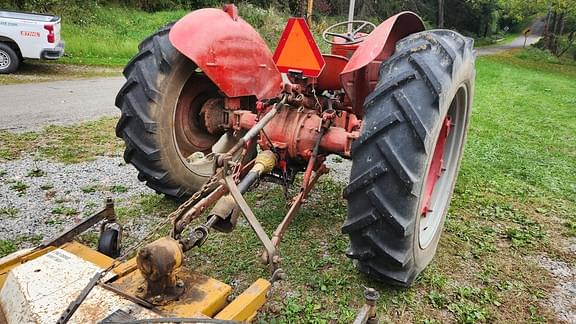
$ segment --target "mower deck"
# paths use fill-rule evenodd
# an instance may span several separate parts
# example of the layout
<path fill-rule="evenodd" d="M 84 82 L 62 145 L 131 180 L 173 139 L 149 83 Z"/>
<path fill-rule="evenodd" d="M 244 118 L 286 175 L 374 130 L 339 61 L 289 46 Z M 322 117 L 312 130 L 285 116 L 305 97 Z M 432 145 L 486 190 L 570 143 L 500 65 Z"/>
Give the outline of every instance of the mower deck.
<path fill-rule="evenodd" d="M 160 301 L 152 307 L 148 307 L 137 298 L 145 281 L 136 266 L 136 262 L 133 258 L 119 265 L 103 279 L 104 284 L 96 286 L 82 303 L 71 319 L 70 323 L 98 322 L 111 316 L 134 320 L 164 317 L 209 318 L 246 321 L 254 318 L 258 309 L 265 303 L 270 284 L 268 280 L 260 279 L 229 304 L 228 300 L 233 288 L 220 281 L 182 267 L 177 274 L 184 284 L 184 293 L 175 300 Z M 81 292 L 95 273 L 111 266 L 114 260 L 77 242 L 69 242 L 58 248 L 50 247 L 37 251 L 23 253 L 6 257 L 0 265 L 0 305 L 6 318 L 0 318 L 0 323 L 43 323 L 56 322 L 62 313 Z"/>

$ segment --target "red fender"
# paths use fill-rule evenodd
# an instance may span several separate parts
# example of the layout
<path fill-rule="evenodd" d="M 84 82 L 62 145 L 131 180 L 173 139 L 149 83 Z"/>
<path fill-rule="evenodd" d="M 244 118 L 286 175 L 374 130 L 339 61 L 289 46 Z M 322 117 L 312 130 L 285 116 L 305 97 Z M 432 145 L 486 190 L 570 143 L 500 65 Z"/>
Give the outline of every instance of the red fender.
<path fill-rule="evenodd" d="M 425 30 L 424 24 L 419 16 L 411 12 L 402 12 L 389 18 L 378 26 L 361 44 L 356 50 L 343 70 L 340 74 L 341 83 L 352 104 L 354 111 L 357 115 L 362 116 L 362 107 L 365 99 L 368 94 L 374 90 L 379 78 L 379 69 L 382 62 L 391 56 L 394 52 L 397 41 L 411 34 Z"/>
<path fill-rule="evenodd" d="M 281 93 L 282 79 L 272 58 L 272 53 L 260 35 L 247 23 L 237 16 L 236 8 L 226 7 L 225 11 L 217 9 L 204 9 L 193 11 L 178 21 L 172 28 L 169 35 L 170 41 L 176 49 L 195 63 L 219 88 L 227 97 L 255 96 L 259 99 L 267 99 L 276 97 Z"/>

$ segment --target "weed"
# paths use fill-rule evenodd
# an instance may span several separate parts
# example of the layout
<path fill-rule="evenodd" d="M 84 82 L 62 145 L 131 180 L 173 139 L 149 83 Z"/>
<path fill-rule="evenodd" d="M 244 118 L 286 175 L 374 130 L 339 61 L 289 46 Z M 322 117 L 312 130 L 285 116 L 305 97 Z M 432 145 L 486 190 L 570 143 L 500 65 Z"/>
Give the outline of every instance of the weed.
<path fill-rule="evenodd" d="M 97 245 L 99 238 L 99 233 L 96 231 L 89 231 L 84 233 L 79 236 L 79 242 L 86 245 L 95 247 Z"/>
<path fill-rule="evenodd" d="M 528 309 L 528 311 L 530 315 L 530 321 L 533 323 L 546 323 L 546 322 L 545 318 L 539 315 L 537 307 L 530 305 Z"/>
<path fill-rule="evenodd" d="M 110 192 L 115 193 L 124 193 L 128 192 L 128 188 L 126 186 L 120 185 L 114 185 L 110 187 Z"/>
<path fill-rule="evenodd" d="M 2 177 L 6 175 L 7 173 L 5 170 L 1 169 L 0 170 L 0 177 Z"/>
<path fill-rule="evenodd" d="M 74 208 L 62 205 L 58 205 L 51 210 L 52 214 L 68 216 L 70 216 L 78 214 L 78 211 L 75 209 Z"/>
<path fill-rule="evenodd" d="M 64 223 L 64 221 L 62 219 L 58 218 L 50 218 L 45 221 L 45 224 L 50 225 L 59 225 Z"/>
<path fill-rule="evenodd" d="M 41 177 L 45 175 L 45 172 L 43 170 L 36 168 L 34 168 L 28 172 L 26 176 L 29 177 Z"/>
<path fill-rule="evenodd" d="M 12 218 L 16 217 L 19 213 L 19 209 L 11 207 L 3 207 L 5 208 L 0 208 L 0 217 L 5 217 Z"/>
<path fill-rule="evenodd" d="M 14 243 L 14 242 L 7 240 L 0 240 L 0 257 L 3 257 L 16 251 L 17 249 Z"/>
<path fill-rule="evenodd" d="M 443 308 L 448 302 L 448 298 L 443 294 L 437 291 L 433 290 L 429 292 L 427 296 L 431 304 L 436 308 Z"/>
<path fill-rule="evenodd" d="M 98 204 L 94 202 L 88 202 L 84 207 L 83 211 L 84 215 L 90 216 L 88 215 L 90 215 L 95 211 L 98 206 Z"/>
<path fill-rule="evenodd" d="M 10 188 L 11 189 L 17 192 L 21 196 L 26 193 L 27 189 L 29 186 L 26 184 L 20 181 L 17 181 L 11 185 Z"/>
<path fill-rule="evenodd" d="M 84 187 L 82 187 L 81 190 L 83 193 L 92 193 L 96 192 L 96 186 L 92 185 Z"/>
<path fill-rule="evenodd" d="M 448 306 L 448 310 L 452 312 L 460 323 L 475 323 L 479 321 L 486 321 L 488 317 L 488 313 L 486 309 L 480 306 L 467 302 L 456 302 L 458 303 L 453 303 Z"/>
<path fill-rule="evenodd" d="M 53 189 L 53 185 L 48 183 L 40 185 L 40 189 L 44 191 L 50 190 Z"/>
<path fill-rule="evenodd" d="M 506 233 L 507 237 L 511 240 L 513 247 L 524 247 L 533 245 L 539 242 L 544 236 L 544 235 L 539 226 L 535 229 L 529 229 L 521 227 L 510 227 L 506 229 Z"/>

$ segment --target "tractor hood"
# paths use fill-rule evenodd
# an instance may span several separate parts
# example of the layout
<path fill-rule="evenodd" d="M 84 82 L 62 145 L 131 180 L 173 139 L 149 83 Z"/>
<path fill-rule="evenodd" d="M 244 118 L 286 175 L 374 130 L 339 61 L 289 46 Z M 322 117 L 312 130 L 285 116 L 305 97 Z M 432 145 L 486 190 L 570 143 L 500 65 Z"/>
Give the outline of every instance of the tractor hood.
<path fill-rule="evenodd" d="M 203 9 L 194 11 L 179 20 L 172 28 L 169 35 L 170 41 L 176 49 L 195 63 L 219 88 L 227 97 L 255 96 L 259 99 L 268 99 L 276 97 L 280 94 L 282 85 L 282 78 L 273 60 L 271 51 L 256 30 L 238 16 L 236 7 L 232 5 L 226 5 L 223 10 L 215 9 Z"/>

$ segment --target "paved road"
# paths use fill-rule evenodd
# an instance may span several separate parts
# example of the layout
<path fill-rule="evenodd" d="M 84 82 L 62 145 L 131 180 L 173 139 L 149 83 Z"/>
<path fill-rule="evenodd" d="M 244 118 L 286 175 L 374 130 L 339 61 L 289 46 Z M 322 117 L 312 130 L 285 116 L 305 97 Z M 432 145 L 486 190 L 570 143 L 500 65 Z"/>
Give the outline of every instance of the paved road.
<path fill-rule="evenodd" d="M 524 46 L 525 37 L 523 35 L 518 37 L 511 42 L 506 44 L 483 47 L 477 49 L 477 54 L 481 56 L 488 55 L 492 55 L 500 53 L 511 49 L 520 48 Z M 536 21 L 531 27 L 531 32 L 526 41 L 526 47 L 536 43 L 541 37 L 543 33 L 545 24 L 543 20 L 541 21 Z"/>
<path fill-rule="evenodd" d="M 83 80 L 59 81 L 37 83 L 19 84 L 0 86 L 0 130 L 7 130 L 19 132 L 38 130 L 47 125 L 56 124 L 71 124 L 83 121 L 97 119 L 103 116 L 111 116 L 119 114 L 119 110 L 114 105 L 115 96 L 125 80 L 121 77 L 116 78 L 103 78 Z"/>

